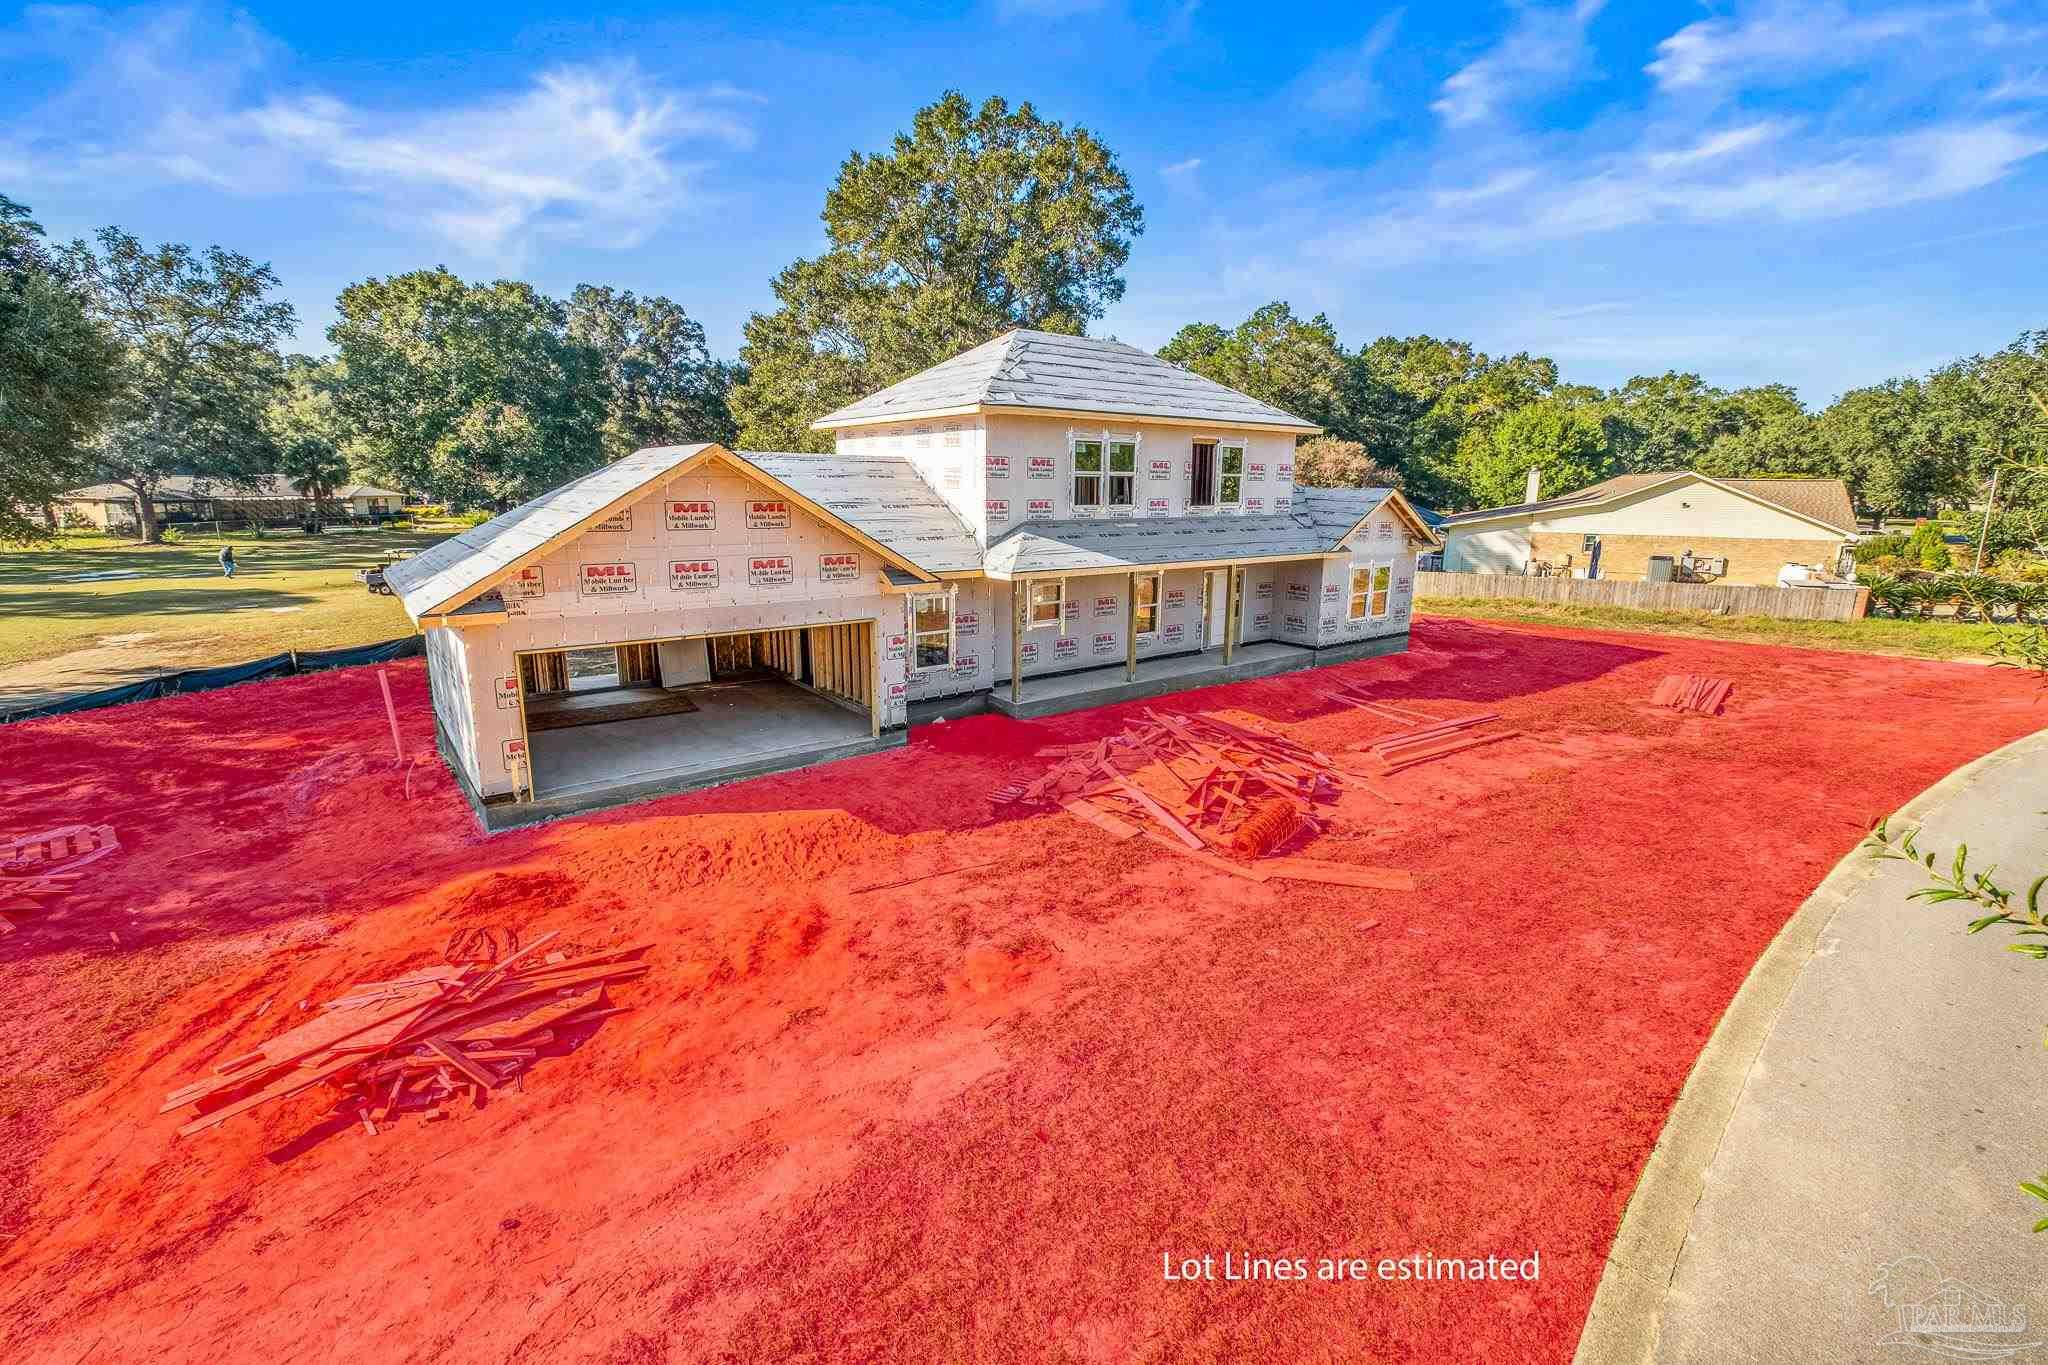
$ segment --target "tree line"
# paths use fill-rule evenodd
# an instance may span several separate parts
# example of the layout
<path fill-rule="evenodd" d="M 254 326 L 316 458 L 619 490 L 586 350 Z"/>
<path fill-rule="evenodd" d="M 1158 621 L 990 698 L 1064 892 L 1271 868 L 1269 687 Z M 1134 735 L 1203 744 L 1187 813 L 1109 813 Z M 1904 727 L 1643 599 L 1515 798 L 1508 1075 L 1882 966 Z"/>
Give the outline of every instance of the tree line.
<path fill-rule="evenodd" d="M 64 487 L 106 479 L 144 495 L 174 472 L 233 480 L 280 472 L 320 488 L 358 477 L 463 506 L 504 507 L 647 444 L 715 439 L 755 450 L 828 451 L 832 438 L 809 427 L 825 413 L 1018 326 L 1080 335 L 1123 296 L 1123 271 L 1145 218 L 1118 158 L 1094 135 L 997 98 L 976 105 L 948 91 L 879 154 L 850 153 L 823 201 L 824 249 L 773 278 L 774 307 L 750 318 L 736 362 L 711 357 L 702 328 L 674 301 L 584 284 L 560 301 L 519 282 L 468 283 L 439 268 L 360 282 L 341 291 L 327 359 L 281 354 L 296 321 L 269 268 L 221 248 L 147 247 L 115 228 L 62 248 L 49 247 L 25 208 L 0 197 L 0 534 L 33 534 L 36 509 Z M 1620 473 L 1689 468 L 1727 477 L 1779 474 L 1842 477 L 1867 515 L 1927 515 L 1978 497 L 1996 466 L 2043 458 L 2044 425 L 2027 394 L 2048 392 L 2048 333 L 2028 332 L 2001 351 L 1852 391 L 1814 412 L 1783 384 L 1723 390 L 1687 373 L 1638 376 L 1611 390 L 1567 382 L 1547 356 L 1485 354 L 1466 342 L 1418 335 L 1347 346 L 1330 322 L 1274 301 L 1233 326 L 1190 322 L 1158 354 L 1325 427 L 1297 456 L 1299 479 L 1328 486 L 1396 485 L 1424 504 L 1450 510 L 1517 502 L 1532 467 L 1553 495 Z M 2012 488 L 2010 534 L 2048 542 L 2048 489 Z"/>

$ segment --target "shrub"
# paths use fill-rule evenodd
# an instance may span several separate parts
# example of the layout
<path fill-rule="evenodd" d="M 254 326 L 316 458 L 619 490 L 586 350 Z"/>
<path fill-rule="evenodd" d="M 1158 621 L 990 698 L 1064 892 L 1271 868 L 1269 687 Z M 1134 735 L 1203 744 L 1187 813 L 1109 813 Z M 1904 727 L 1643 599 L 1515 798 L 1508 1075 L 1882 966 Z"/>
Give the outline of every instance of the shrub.
<path fill-rule="evenodd" d="M 1904 580 L 1894 575 L 1879 573 L 1866 580 L 1871 608 L 1896 617 L 1903 617 L 1909 603 L 1909 594 Z"/>
<path fill-rule="evenodd" d="M 1943 539 L 1939 526 L 1932 522 L 1922 521 L 1906 540 L 1904 559 L 1923 569 L 1936 572 L 1949 566 L 1948 547 Z"/>
<path fill-rule="evenodd" d="M 458 525 L 466 528 L 478 526 L 492 519 L 495 514 L 487 510 L 479 509 L 455 514 L 449 519 Z"/>
<path fill-rule="evenodd" d="M 1859 565 L 1873 563 L 1882 558 L 1890 558 L 1894 560 L 1904 554 L 1907 538 L 1900 534 L 1884 534 L 1867 537 L 1857 542 L 1853 549 L 1854 561 Z"/>

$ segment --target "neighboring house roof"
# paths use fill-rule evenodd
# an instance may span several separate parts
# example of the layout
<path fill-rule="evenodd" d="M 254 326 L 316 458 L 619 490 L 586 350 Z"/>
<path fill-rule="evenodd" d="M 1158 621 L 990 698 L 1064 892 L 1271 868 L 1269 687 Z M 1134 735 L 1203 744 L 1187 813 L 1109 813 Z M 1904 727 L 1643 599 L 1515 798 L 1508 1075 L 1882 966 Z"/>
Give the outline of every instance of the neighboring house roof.
<path fill-rule="evenodd" d="M 515 570 L 549 552 L 595 522 L 643 498 L 653 488 L 710 459 L 720 460 L 757 479 L 772 492 L 793 499 L 912 576 L 979 571 L 979 547 L 963 523 L 902 458 L 735 452 L 715 444 L 645 448 L 386 568 L 385 579 L 414 619 L 445 613 L 495 586 Z"/>
<path fill-rule="evenodd" d="M 1002 578 L 1041 573 L 1077 573 L 1251 559 L 1298 559 L 1332 552 L 1333 542 L 1304 516 L 1273 514 L 1244 516 L 1058 520 L 1027 523 L 1010 531 L 989 547 L 984 568 L 991 577 Z"/>
<path fill-rule="evenodd" d="M 981 566 L 981 550 L 971 530 L 903 456 L 850 456 L 759 452 L 739 452 L 740 459 L 775 478 L 924 570 L 938 574 L 977 572 Z"/>
<path fill-rule="evenodd" d="M 1441 519 L 1447 528 L 1471 522 L 1538 515 L 1555 510 L 1586 511 L 1659 486 L 1695 480 L 1722 487 L 1846 534 L 1855 534 L 1858 528 L 1846 483 L 1839 479 L 1775 478 L 1718 479 L 1693 471 L 1623 474 L 1559 497 L 1450 515 Z"/>
<path fill-rule="evenodd" d="M 358 497 L 402 498 L 406 495 L 399 491 L 365 484 L 350 484 L 332 490 L 330 497 L 340 500 L 346 500 Z"/>
<path fill-rule="evenodd" d="M 1231 426 L 1276 428 L 1312 434 L 1320 427 L 1175 365 L 1137 347 L 1115 341 L 1017 329 L 816 420 L 811 426 L 822 429 L 988 410 L 1035 411 L 1212 422 L 1227 430 Z"/>

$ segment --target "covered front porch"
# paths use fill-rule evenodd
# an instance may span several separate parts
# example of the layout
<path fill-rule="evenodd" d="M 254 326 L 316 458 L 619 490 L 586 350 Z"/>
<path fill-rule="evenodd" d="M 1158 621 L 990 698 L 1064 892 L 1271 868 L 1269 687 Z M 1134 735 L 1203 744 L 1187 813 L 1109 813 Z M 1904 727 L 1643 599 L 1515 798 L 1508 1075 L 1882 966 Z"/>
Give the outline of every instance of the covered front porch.
<path fill-rule="evenodd" d="M 1020 686 L 999 687 L 990 697 L 990 708 L 1015 718 L 1026 719 L 1305 669 L 1345 660 L 1401 651 L 1407 644 L 1406 635 L 1323 649 L 1276 641 L 1259 641 L 1236 647 L 1227 661 L 1221 648 L 1138 660 L 1134 667 L 1121 665 L 1025 678 Z"/>

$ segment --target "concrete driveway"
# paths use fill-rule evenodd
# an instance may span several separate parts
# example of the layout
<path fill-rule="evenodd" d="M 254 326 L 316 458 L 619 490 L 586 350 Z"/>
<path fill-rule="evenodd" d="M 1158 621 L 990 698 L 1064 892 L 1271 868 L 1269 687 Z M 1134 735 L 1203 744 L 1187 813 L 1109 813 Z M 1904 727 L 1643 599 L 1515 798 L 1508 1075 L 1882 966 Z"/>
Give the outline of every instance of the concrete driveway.
<path fill-rule="evenodd" d="M 2048 1359 L 2048 1287 L 2040 1284 L 2048 1237 L 2028 1230 L 2048 1209 L 2016 1186 L 2048 1169 L 2048 965 L 2004 950 L 2014 936 L 2000 926 L 1969 936 L 1970 906 L 1907 901 L 1928 879 L 1907 865 L 1855 855 L 1838 867 L 1774 942 L 1708 1044 L 1629 1206 L 1576 1358 L 1582 1365 Z M 1891 828 L 1922 825 L 1921 846 L 1947 865 L 1959 841 L 1968 841 L 1972 870 L 1992 863 L 2018 892 L 2048 870 L 2048 732 L 2041 732 L 1962 769 L 1902 809 Z"/>

